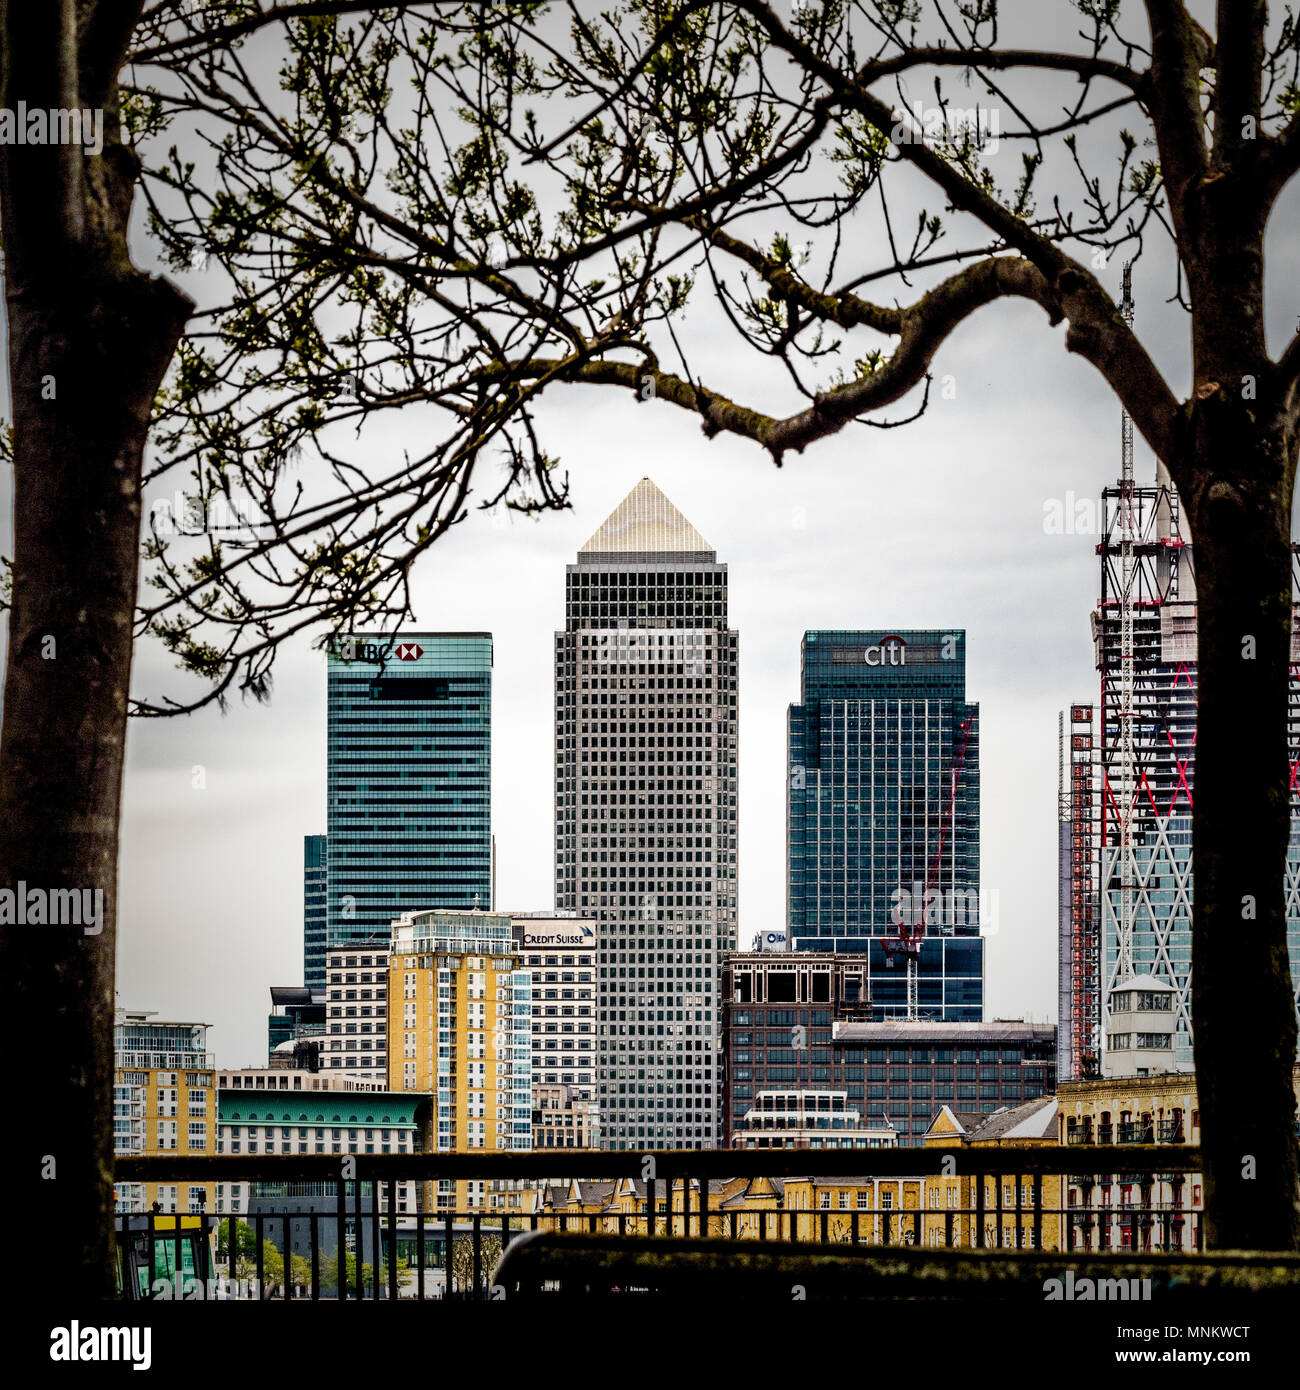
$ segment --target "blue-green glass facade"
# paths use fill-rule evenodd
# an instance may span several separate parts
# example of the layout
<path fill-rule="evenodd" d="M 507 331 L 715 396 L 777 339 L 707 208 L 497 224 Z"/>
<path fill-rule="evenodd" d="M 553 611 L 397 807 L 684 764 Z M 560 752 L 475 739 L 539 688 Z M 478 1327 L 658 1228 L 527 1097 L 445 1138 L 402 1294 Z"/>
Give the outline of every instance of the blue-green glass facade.
<path fill-rule="evenodd" d="M 802 702 L 789 708 L 787 834 L 788 929 L 792 948 L 866 953 L 872 997 L 879 1018 L 906 1009 L 906 969 L 902 958 L 891 968 L 881 940 L 897 932 L 899 918 L 922 910 L 927 924 L 918 964 L 918 1008 L 922 1016 L 947 1021 L 982 1020 L 984 962 L 979 864 L 979 707 L 965 699 L 965 631 L 822 631 L 806 632 L 802 646 Z"/>
<path fill-rule="evenodd" d="M 325 952 L 327 940 L 327 891 L 328 843 L 326 835 L 305 835 L 304 840 L 304 985 L 309 989 L 325 989 Z"/>
<path fill-rule="evenodd" d="M 487 633 L 411 633 L 394 636 L 359 635 L 334 641 L 328 659 L 328 945 L 387 938 L 393 918 L 408 910 L 491 908 L 492 846 L 490 815 L 492 639 Z"/>

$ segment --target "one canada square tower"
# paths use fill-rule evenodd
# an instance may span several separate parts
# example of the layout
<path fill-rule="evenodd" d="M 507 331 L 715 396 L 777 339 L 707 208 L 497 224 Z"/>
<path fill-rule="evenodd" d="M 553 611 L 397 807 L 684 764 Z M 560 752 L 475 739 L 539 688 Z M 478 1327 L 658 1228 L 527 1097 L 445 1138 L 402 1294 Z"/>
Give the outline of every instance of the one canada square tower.
<path fill-rule="evenodd" d="M 718 989 L 721 954 L 737 946 L 737 634 L 727 627 L 727 570 L 708 543 L 648 478 L 643 478 L 580 550 L 575 564 L 566 567 L 566 629 L 556 635 L 556 907 L 598 921 L 598 1095 L 608 1149 L 711 1148 L 718 1142 Z"/>

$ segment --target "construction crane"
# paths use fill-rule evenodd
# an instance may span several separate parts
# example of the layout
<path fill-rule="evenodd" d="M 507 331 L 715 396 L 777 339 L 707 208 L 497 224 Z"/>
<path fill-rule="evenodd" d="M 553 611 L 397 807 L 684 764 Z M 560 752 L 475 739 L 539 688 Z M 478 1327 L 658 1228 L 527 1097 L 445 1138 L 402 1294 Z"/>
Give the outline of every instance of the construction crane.
<path fill-rule="evenodd" d="M 907 1021 L 918 1019 L 918 967 L 922 941 L 925 934 L 927 908 L 941 869 L 944 847 L 951 827 L 958 785 L 968 748 L 971 728 L 975 717 L 972 713 L 959 725 L 954 742 L 954 750 L 949 772 L 948 793 L 940 815 L 937 843 L 928 865 L 924 890 L 918 900 L 914 893 L 909 901 L 905 890 L 900 888 L 898 912 L 899 934 L 882 938 L 887 967 L 893 969 L 899 956 L 905 960 L 907 973 Z"/>
<path fill-rule="evenodd" d="M 1120 548 L 1121 562 L 1119 708 L 1117 712 L 1119 741 L 1119 778 L 1120 900 L 1118 918 L 1118 980 L 1127 979 L 1133 975 L 1134 895 L 1136 877 L 1131 828 L 1138 797 L 1134 722 L 1135 675 L 1134 588 L 1136 573 L 1135 546 L 1137 539 L 1134 490 L 1133 423 L 1126 409 L 1121 412 Z M 1134 321 L 1131 274 L 1131 261 L 1123 266 L 1121 316 L 1131 328 Z"/>

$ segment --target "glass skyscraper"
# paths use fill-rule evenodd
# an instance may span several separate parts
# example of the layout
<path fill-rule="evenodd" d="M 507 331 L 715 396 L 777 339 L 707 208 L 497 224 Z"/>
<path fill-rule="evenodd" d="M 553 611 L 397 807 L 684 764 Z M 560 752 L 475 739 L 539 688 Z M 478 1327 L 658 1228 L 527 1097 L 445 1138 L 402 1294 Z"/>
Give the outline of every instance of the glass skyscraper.
<path fill-rule="evenodd" d="M 727 571 L 710 545 L 647 477 L 643 478 L 586 544 L 566 573 L 566 629 L 556 635 L 556 907 L 595 920 L 597 932 L 597 1091 L 608 1149 L 709 1148 L 718 1144 L 719 972 L 722 952 L 735 949 L 737 926 L 737 634 L 727 626 Z"/>
<path fill-rule="evenodd" d="M 304 986 L 308 989 L 325 989 L 325 952 L 327 941 L 327 893 L 328 843 L 326 835 L 305 835 L 304 840 Z"/>
<path fill-rule="evenodd" d="M 965 631 L 808 631 L 802 645 L 802 698 L 788 713 L 787 871 L 789 936 L 792 949 L 866 953 L 868 980 L 877 1017 L 901 1015 L 907 1008 L 906 961 L 898 956 L 892 966 L 881 942 L 899 932 L 899 922 L 926 921 L 918 965 L 918 1012 L 921 1017 L 954 1022 L 982 1020 L 983 988 L 979 846 L 979 708 L 965 699 Z"/>
<path fill-rule="evenodd" d="M 487 633 L 412 633 L 394 636 L 358 635 L 334 640 L 328 657 L 328 945 L 388 938 L 392 921 L 404 912 L 492 907 L 492 847 L 490 807 L 492 638 Z"/>

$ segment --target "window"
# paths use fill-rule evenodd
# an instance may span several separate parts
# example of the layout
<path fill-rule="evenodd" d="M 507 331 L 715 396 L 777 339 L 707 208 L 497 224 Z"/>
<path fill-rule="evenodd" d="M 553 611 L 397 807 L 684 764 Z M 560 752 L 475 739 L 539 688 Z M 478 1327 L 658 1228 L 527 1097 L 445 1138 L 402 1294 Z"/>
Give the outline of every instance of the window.
<path fill-rule="evenodd" d="M 893 1193 L 890 1191 L 881 1192 L 881 1209 L 887 1211 L 893 1209 Z"/>

